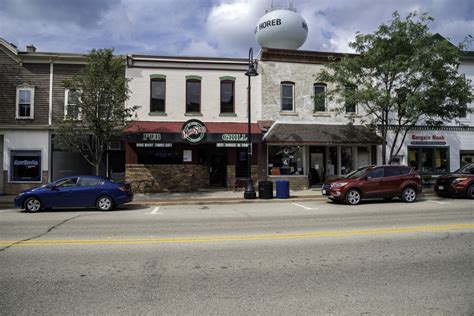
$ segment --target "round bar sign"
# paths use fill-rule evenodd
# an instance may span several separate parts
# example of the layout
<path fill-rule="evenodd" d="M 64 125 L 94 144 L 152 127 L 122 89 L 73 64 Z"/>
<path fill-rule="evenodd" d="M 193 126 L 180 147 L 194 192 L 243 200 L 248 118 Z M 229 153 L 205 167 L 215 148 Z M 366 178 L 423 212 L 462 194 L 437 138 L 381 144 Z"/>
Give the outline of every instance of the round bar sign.
<path fill-rule="evenodd" d="M 205 138 L 207 133 L 207 130 L 203 122 L 200 121 L 196 119 L 192 119 L 184 123 L 182 127 L 182 139 L 192 144 L 198 144 L 202 142 Z"/>

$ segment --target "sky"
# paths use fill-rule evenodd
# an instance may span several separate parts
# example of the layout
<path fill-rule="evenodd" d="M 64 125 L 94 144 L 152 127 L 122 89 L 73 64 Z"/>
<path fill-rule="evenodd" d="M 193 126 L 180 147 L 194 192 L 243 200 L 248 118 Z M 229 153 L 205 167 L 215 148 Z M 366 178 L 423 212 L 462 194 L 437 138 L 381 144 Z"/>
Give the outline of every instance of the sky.
<path fill-rule="evenodd" d="M 271 0 L 0 0 L 0 37 L 13 44 L 23 51 L 28 44 L 34 44 L 39 52 L 56 52 L 85 53 L 94 48 L 114 48 L 116 54 L 142 54 L 172 56 L 247 57 L 249 46 L 258 52 L 259 46 L 254 37 L 254 29 L 259 19 L 272 4 Z M 355 38 L 356 32 L 373 33 L 381 23 L 388 23 L 396 9 L 403 18 L 410 12 L 427 13 L 435 19 L 429 25 L 431 33 L 439 33 L 457 45 L 468 35 L 474 35 L 474 0 L 293 0 L 293 5 L 306 21 L 309 29 L 307 41 L 300 49 L 334 52 L 352 52 L 348 44 Z M 284 0 L 273 0 L 275 6 L 289 4 Z M 474 50 L 472 43 L 467 49 Z"/>

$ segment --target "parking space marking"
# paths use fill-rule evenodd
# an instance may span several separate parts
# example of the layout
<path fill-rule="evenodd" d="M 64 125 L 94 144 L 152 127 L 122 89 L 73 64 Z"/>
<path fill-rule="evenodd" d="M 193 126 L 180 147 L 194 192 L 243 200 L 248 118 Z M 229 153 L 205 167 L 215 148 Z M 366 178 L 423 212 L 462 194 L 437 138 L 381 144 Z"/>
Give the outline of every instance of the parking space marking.
<path fill-rule="evenodd" d="M 442 205 L 448 205 L 452 203 L 448 202 L 438 201 L 429 200 L 426 202 L 434 203 Z"/>
<path fill-rule="evenodd" d="M 312 208 L 296 203 L 292 203 L 293 205 L 303 208 L 307 210 L 318 210 L 318 208 Z"/>
<path fill-rule="evenodd" d="M 155 207 L 151 213 L 148 214 L 151 215 L 163 215 L 163 214 L 162 212 L 158 212 L 160 209 L 160 207 Z"/>

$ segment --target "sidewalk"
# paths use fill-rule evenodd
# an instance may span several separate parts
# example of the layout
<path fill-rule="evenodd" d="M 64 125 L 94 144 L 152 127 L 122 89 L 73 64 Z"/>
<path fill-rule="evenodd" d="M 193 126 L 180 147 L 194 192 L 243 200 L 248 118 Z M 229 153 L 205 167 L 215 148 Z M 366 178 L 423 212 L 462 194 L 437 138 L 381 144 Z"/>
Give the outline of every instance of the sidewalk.
<path fill-rule="evenodd" d="M 290 197 L 287 199 L 278 199 L 274 197 L 273 199 L 259 199 L 257 193 L 257 199 L 244 199 L 244 191 L 232 191 L 216 189 L 210 189 L 200 190 L 196 192 L 182 193 L 151 193 L 147 194 L 135 193 L 133 201 L 128 204 L 145 205 L 152 205 L 156 204 L 163 205 L 193 205 L 216 204 L 252 203 L 266 203 L 316 201 L 325 201 L 328 197 L 322 196 L 319 186 L 305 190 L 290 190 Z M 0 195 L 0 208 L 14 208 L 13 201 L 15 196 L 11 195 Z M 433 188 L 423 188 L 423 192 L 420 196 L 434 196 Z"/>

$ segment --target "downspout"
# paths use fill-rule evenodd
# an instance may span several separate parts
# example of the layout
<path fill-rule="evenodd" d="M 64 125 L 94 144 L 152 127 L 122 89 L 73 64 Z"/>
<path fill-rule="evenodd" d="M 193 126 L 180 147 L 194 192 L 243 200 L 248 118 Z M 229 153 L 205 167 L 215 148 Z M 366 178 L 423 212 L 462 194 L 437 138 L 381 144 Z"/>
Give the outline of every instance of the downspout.
<path fill-rule="evenodd" d="M 52 127 L 52 123 L 53 101 L 53 81 L 54 65 L 52 57 L 50 60 L 50 72 L 49 93 L 49 105 L 48 120 L 48 124 L 51 128 Z M 49 154 L 48 152 L 49 163 L 48 182 L 51 182 L 52 180 L 53 165 L 52 158 L 53 153 L 52 142 L 52 130 L 50 127 L 48 138 L 48 148 Z"/>

